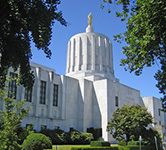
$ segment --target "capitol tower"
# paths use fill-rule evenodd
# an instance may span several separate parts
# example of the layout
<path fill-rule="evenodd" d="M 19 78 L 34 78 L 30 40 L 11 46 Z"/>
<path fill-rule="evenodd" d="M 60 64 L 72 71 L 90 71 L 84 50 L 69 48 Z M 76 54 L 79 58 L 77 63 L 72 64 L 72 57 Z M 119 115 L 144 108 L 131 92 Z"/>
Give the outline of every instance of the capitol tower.
<path fill-rule="evenodd" d="M 92 15 L 91 12 L 88 18 L 88 26 L 85 33 L 81 33 L 73 36 L 68 43 L 67 60 L 66 71 L 66 75 L 75 78 L 88 78 L 92 80 L 96 80 L 104 78 L 109 78 L 107 79 L 115 80 L 114 76 L 113 63 L 113 59 L 112 44 L 108 37 L 104 35 L 99 33 L 95 33 L 93 28 L 92 25 Z"/>

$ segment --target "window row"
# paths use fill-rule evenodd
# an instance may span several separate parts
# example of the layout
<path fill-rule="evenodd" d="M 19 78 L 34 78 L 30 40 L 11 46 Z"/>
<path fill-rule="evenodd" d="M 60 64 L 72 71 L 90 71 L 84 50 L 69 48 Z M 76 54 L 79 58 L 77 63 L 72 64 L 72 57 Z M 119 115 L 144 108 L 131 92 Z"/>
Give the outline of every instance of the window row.
<path fill-rule="evenodd" d="M 29 129 L 33 130 L 34 125 L 32 124 L 26 124 L 26 128 L 31 128 Z M 41 130 L 47 129 L 47 125 L 41 125 Z M 58 126 L 54 126 L 54 129 L 60 129 L 60 127 Z"/>
<path fill-rule="evenodd" d="M 12 80 L 9 83 L 9 88 L 8 97 L 13 98 L 17 99 L 16 98 L 17 90 L 16 80 L 15 80 L 17 76 L 17 74 L 15 73 L 10 72 L 10 76 Z M 40 104 L 46 104 L 46 81 L 41 81 L 40 88 Z M 57 107 L 58 105 L 58 86 L 59 85 L 55 84 L 53 86 L 53 101 L 52 105 Z M 32 90 L 29 89 L 25 89 L 24 100 L 25 98 L 27 102 L 32 102 Z"/>

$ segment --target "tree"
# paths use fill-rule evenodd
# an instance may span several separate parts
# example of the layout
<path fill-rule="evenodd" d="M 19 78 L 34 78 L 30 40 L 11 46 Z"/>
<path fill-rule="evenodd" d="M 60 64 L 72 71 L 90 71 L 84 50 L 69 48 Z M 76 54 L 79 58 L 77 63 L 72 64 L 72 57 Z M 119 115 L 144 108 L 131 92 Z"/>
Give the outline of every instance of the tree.
<path fill-rule="evenodd" d="M 4 111 L 0 110 L 0 147 L 1 150 L 15 150 L 20 148 L 18 142 L 19 142 L 19 138 L 18 137 L 17 132 L 21 124 L 22 119 L 27 115 L 30 109 L 27 109 L 27 110 L 23 108 L 23 103 L 24 105 L 25 100 L 21 101 L 22 102 L 17 101 L 13 98 L 9 98 L 7 95 L 8 92 L 1 89 L 0 90 L 0 100 L 2 97 L 2 100 L 4 104 L 5 109 Z"/>
<path fill-rule="evenodd" d="M 152 119 L 153 119 L 150 113 L 148 113 L 146 108 L 139 105 L 135 105 L 131 106 L 127 105 L 125 105 L 121 108 L 119 108 L 114 112 L 112 120 L 108 122 L 107 131 L 111 131 L 110 132 L 116 140 L 120 141 L 125 140 L 125 136 L 126 138 L 126 142 L 133 140 L 138 140 L 140 135 L 141 135 L 144 137 L 147 130 L 146 127 L 148 127 L 148 125 L 152 123 Z"/>
<path fill-rule="evenodd" d="M 123 47 L 123 52 L 125 55 L 127 57 L 121 60 L 121 65 L 126 67 L 125 69 L 138 75 L 142 74 L 143 68 L 146 67 L 150 67 L 155 64 L 160 64 L 159 69 L 156 73 L 154 77 L 158 81 L 157 86 L 159 90 L 163 95 L 162 101 L 163 107 L 166 111 L 166 28 L 165 24 L 166 20 L 166 4 L 165 0 L 113 0 L 118 5 L 123 4 L 123 13 L 116 12 L 117 16 L 121 18 L 122 21 L 127 19 L 127 25 L 126 23 L 127 31 L 122 34 L 115 35 L 115 40 L 120 42 L 124 39 L 127 44 L 128 45 Z M 112 4 L 112 0 L 103 0 L 104 3 Z M 103 9 L 104 4 L 101 4 Z"/>
<path fill-rule="evenodd" d="M 62 12 L 57 10 L 57 5 L 60 5 L 60 0 L 23 0 L 25 1 L 19 0 L 1 0 L 0 3 L 1 8 L 0 11 L 0 69 L 0 88 L 4 87 L 7 72 L 9 67 L 13 67 L 15 71 L 19 68 L 19 72 L 20 82 L 25 87 L 32 88 L 34 80 L 34 76 L 32 72 L 30 67 L 29 60 L 32 56 L 31 48 L 30 46 L 30 42 L 33 41 L 38 50 L 43 50 L 46 55 L 49 59 L 51 56 L 51 51 L 49 48 L 51 37 L 52 31 L 52 27 L 56 19 L 59 22 L 66 27 L 67 23 L 62 16 Z"/>

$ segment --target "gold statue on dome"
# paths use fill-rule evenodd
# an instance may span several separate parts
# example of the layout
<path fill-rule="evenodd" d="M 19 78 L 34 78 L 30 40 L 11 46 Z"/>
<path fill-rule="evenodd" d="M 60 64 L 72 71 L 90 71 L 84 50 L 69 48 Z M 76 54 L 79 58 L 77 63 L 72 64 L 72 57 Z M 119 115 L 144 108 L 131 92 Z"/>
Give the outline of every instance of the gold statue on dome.
<path fill-rule="evenodd" d="M 88 24 L 91 28 L 92 26 L 92 17 L 93 19 L 92 14 L 91 12 L 88 16 Z"/>

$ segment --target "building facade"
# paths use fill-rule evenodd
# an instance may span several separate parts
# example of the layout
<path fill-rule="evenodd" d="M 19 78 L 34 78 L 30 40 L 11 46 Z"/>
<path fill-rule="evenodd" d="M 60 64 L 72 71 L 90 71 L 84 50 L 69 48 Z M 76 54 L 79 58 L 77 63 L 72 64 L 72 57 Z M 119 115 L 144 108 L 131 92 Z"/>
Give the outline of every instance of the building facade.
<path fill-rule="evenodd" d="M 102 34 L 96 33 L 93 31 L 93 27 L 89 23 L 85 33 L 78 34 L 72 37 L 68 43 L 66 75 L 59 75 L 55 73 L 55 70 L 32 62 L 30 64 L 35 76 L 35 81 L 32 91 L 26 89 L 20 85 L 17 87 L 15 82 L 9 83 L 9 89 L 14 93 L 17 100 L 20 101 L 26 98 L 25 108 L 32 107 L 27 117 L 23 118 L 22 126 L 25 127 L 29 124 L 33 124 L 35 130 L 40 131 L 42 127 L 51 129 L 58 128 L 67 131 L 72 128 L 82 132 L 86 132 L 87 128 L 94 127 L 102 128 L 102 138 L 106 141 L 113 143 L 116 142 L 106 130 L 107 125 L 116 109 L 123 106 L 125 104 L 130 105 L 134 105 L 138 104 L 147 108 L 154 118 L 156 124 L 152 125 L 157 128 L 161 133 L 165 141 L 165 114 L 161 110 L 161 103 L 159 99 L 152 97 L 148 97 L 140 98 L 140 91 L 120 83 L 118 79 L 114 75 L 112 45 L 112 44 L 108 37 Z M 15 78 L 18 72 L 13 72 L 12 68 L 10 68 L 8 74 Z M 4 110 L 3 102 L 0 100 L 0 109 Z"/>

